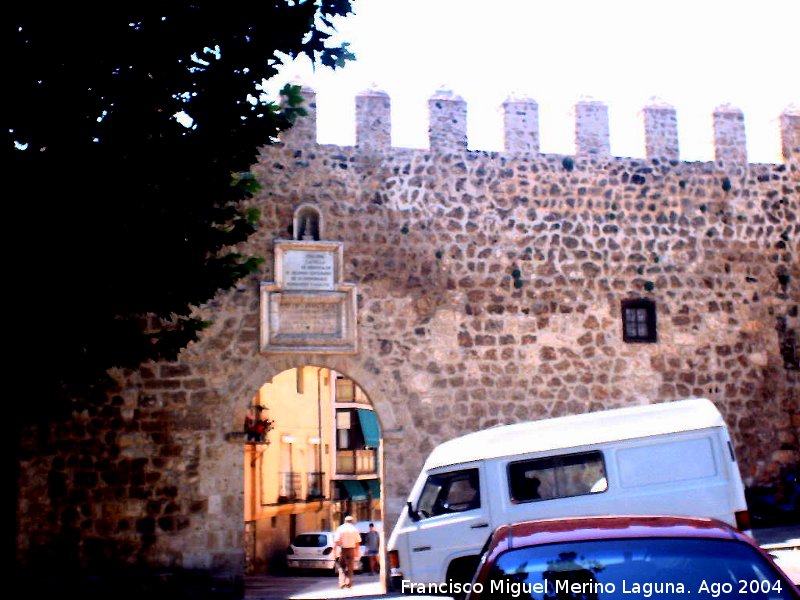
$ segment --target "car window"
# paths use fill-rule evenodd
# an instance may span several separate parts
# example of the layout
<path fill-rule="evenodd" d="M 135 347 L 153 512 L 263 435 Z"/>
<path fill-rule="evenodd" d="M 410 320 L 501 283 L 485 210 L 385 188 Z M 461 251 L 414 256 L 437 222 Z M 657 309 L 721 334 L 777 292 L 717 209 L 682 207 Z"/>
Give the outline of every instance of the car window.
<path fill-rule="evenodd" d="M 299 547 L 325 547 L 327 544 L 327 536 L 323 534 L 300 534 L 295 537 L 292 545 Z"/>
<path fill-rule="evenodd" d="M 526 547 L 506 551 L 497 558 L 483 587 L 484 596 L 500 600 L 513 598 L 573 600 L 603 600 L 641 598 L 673 599 L 691 597 L 720 599 L 788 600 L 796 597 L 771 564 L 753 548 L 744 543 L 727 540 L 648 538 L 587 541 Z"/>
<path fill-rule="evenodd" d="M 429 476 L 421 493 L 416 509 L 421 518 L 427 518 L 443 514 L 472 510 L 480 507 L 479 473 L 477 468 L 472 468 Z"/>
<path fill-rule="evenodd" d="M 523 502 L 575 496 L 602 492 L 607 489 L 606 471 L 602 453 L 597 451 L 513 462 L 508 465 L 509 490 L 511 498 L 516 502 Z"/>

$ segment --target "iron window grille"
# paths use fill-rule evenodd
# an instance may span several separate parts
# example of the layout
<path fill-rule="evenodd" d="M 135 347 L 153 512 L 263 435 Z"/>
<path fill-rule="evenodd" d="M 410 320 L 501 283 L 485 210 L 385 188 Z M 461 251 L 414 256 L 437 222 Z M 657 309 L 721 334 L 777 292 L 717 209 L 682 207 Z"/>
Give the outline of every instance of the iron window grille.
<path fill-rule="evenodd" d="M 656 308 L 655 302 L 647 299 L 635 299 L 622 301 L 622 315 L 623 341 L 629 343 L 653 343 L 657 342 L 657 331 Z"/>

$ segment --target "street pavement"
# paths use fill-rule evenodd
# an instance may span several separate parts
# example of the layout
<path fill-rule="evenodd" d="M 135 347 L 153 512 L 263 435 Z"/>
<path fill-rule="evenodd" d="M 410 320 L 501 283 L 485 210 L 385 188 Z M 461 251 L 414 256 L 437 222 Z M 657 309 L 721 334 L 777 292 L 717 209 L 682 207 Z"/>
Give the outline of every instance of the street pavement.
<path fill-rule="evenodd" d="M 387 598 L 392 596 L 385 594 L 384 587 L 380 577 L 375 575 L 355 574 L 353 586 L 347 589 L 338 589 L 338 578 L 334 576 L 299 576 L 257 575 L 247 577 L 245 587 L 245 600 L 315 600 L 359 597 L 368 598 Z"/>
<path fill-rule="evenodd" d="M 762 548 L 772 555 L 775 561 L 786 574 L 800 587 L 800 524 L 798 524 L 753 531 L 753 536 Z"/>
<path fill-rule="evenodd" d="M 753 530 L 753 537 L 760 545 L 785 544 L 791 545 L 792 544 L 796 545 L 800 544 L 800 520 L 797 522 L 799 523 L 780 526 L 765 528 L 757 528 Z"/>
<path fill-rule="evenodd" d="M 357 598 L 367 600 L 403 597 L 398 593 L 386 593 L 381 577 L 367 574 L 356 574 L 353 587 L 348 589 L 338 589 L 338 579 L 334 576 L 297 576 L 259 575 L 246 577 L 245 600 L 329 600 L 343 598 Z M 777 563 L 794 581 L 800 581 L 800 523 L 794 525 L 757 529 L 753 530 L 753 536 L 758 543 L 775 557 Z"/>

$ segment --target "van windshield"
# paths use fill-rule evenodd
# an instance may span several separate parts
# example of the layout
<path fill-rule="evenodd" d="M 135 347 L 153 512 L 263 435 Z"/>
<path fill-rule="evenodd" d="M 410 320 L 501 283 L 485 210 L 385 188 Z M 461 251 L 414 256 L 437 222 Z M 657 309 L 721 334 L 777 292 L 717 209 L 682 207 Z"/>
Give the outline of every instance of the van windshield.
<path fill-rule="evenodd" d="M 449 513 L 465 511 L 480 508 L 479 472 L 477 468 L 472 468 L 429 476 L 422 491 L 416 509 L 421 517 L 426 518 Z"/>

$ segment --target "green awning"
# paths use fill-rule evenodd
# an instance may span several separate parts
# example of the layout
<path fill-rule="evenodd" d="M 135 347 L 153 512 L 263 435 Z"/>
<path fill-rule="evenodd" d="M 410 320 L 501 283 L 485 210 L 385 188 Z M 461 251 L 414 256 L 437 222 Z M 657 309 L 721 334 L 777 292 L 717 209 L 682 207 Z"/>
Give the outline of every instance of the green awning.
<path fill-rule="evenodd" d="M 380 499 L 380 481 L 377 479 L 369 479 L 362 482 L 367 484 L 367 488 L 370 493 L 373 500 Z"/>
<path fill-rule="evenodd" d="M 360 482 L 356 480 L 340 480 L 340 483 L 351 500 L 357 501 L 358 500 L 367 500 L 367 495 L 366 490 Z"/>
<path fill-rule="evenodd" d="M 360 409 L 357 412 L 365 442 L 365 445 L 369 448 L 378 448 L 380 445 L 380 430 L 377 418 L 373 411 Z"/>

